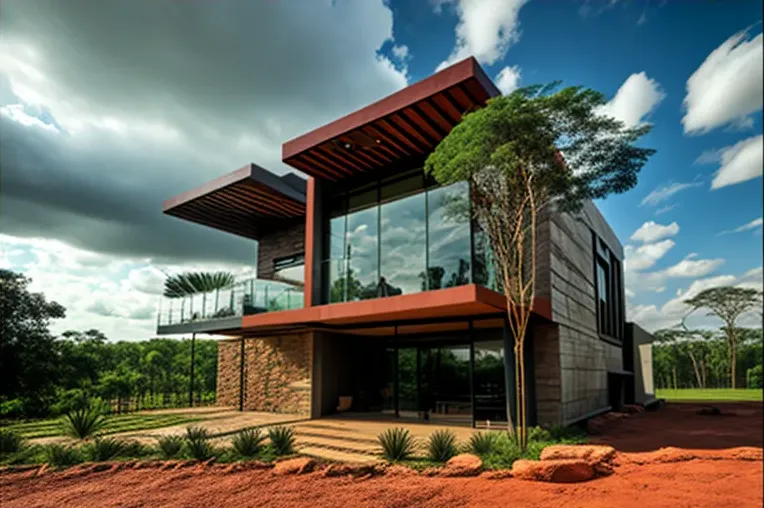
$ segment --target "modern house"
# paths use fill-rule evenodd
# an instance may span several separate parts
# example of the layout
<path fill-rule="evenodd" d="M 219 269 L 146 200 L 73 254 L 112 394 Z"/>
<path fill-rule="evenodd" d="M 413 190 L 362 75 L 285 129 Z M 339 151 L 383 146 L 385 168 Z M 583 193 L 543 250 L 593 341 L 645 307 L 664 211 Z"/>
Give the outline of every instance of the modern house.
<path fill-rule="evenodd" d="M 464 115 L 501 93 L 471 57 L 361 109 L 283 144 L 283 161 L 306 176 L 278 176 L 252 164 L 164 202 L 165 213 L 257 241 L 257 277 L 218 293 L 162 303 L 158 327 L 161 334 L 202 333 L 230 336 L 219 343 L 218 404 L 251 410 L 293 413 L 319 418 L 339 410 L 479 426 L 506 421 L 508 405 L 514 411 L 514 361 L 504 296 L 497 292 L 484 236 L 468 218 L 450 212 L 453 203 L 470 203 L 467 182 L 442 188 L 423 174 L 423 161 Z M 538 276 L 531 328 L 525 341 L 530 423 L 568 425 L 620 404 L 630 371 L 624 369 L 623 345 L 625 330 L 621 243 L 594 205 L 588 202 L 579 217 L 547 212 L 538 225 Z"/>

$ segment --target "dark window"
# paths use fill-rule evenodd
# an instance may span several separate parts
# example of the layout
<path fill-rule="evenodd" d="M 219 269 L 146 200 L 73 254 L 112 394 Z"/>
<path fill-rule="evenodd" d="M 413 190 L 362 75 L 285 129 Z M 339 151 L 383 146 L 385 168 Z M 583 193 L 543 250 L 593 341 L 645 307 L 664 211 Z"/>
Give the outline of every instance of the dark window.
<path fill-rule="evenodd" d="M 595 236 L 594 241 L 595 259 L 594 268 L 597 309 L 597 323 L 599 333 L 603 335 L 621 340 L 623 336 L 623 317 L 622 296 L 623 292 L 621 270 L 621 263 L 600 239 Z"/>

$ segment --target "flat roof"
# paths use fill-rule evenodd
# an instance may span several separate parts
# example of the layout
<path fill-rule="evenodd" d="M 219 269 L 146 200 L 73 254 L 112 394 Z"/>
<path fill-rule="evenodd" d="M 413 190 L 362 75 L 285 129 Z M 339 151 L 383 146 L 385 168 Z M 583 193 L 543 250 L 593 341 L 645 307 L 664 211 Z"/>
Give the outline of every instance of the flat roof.
<path fill-rule="evenodd" d="M 395 166 L 409 166 L 412 161 L 422 161 L 467 113 L 484 105 L 486 101 L 501 93 L 472 56 L 433 75 L 352 113 L 289 141 L 282 145 L 282 161 L 313 177 L 334 181 L 340 181 L 365 173 L 394 171 Z"/>
<path fill-rule="evenodd" d="M 241 168 L 163 202 L 163 213 L 251 239 L 257 239 L 287 222 L 295 221 L 304 217 L 306 204 L 306 181 L 294 174 L 278 176 L 257 165 L 251 163 Z"/>

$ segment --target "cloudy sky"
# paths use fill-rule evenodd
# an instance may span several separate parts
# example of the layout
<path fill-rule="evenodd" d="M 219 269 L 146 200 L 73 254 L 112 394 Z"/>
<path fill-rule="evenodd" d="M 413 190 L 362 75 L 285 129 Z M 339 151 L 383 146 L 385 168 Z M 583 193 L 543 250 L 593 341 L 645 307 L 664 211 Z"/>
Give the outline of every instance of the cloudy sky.
<path fill-rule="evenodd" d="M 255 246 L 250 242 L 161 215 L 162 200 L 253 161 L 280 174 L 290 170 L 280 162 L 281 143 L 425 77 L 449 63 L 473 54 L 502 90 L 555 80 L 596 88 L 612 99 L 604 111 L 632 125 L 650 121 L 655 127 L 644 143 L 659 150 L 643 171 L 636 189 L 598 204 L 626 246 L 626 270 L 630 317 L 650 328 L 673 324 L 684 312 L 681 299 L 717 284 L 762 285 L 762 31 L 760 2 L 611 0 L 607 2 L 566 0 L 402 0 L 206 1 L 184 2 L 149 0 L 87 1 L 3 0 L 0 6 L 0 148 L 2 199 L 0 206 L 0 266 L 23 272 L 33 279 L 33 287 L 66 306 L 69 315 L 54 330 L 98 328 L 114 339 L 139 339 L 153 336 L 163 273 L 189 268 L 225 268 L 244 274 L 253 271 Z"/>

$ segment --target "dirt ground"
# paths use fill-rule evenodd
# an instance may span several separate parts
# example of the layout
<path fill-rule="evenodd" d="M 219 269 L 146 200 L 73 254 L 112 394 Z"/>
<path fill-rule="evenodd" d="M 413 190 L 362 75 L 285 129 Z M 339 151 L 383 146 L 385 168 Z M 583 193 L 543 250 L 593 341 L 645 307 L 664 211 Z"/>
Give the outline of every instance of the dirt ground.
<path fill-rule="evenodd" d="M 431 478 L 415 474 L 389 475 L 365 479 L 326 478 L 319 472 L 301 476 L 275 476 L 268 470 L 231 471 L 227 465 L 194 466 L 179 470 L 133 469 L 100 472 L 79 476 L 66 472 L 45 474 L 35 478 L 36 471 L 0 474 L 0 505 L 4 507 L 147 507 L 151 506 L 188 507 L 236 506 L 317 507 L 341 506 L 367 507 L 449 507 L 454 506 L 601 507 L 622 506 L 679 507 L 762 506 L 762 460 L 730 460 L 741 452 L 726 450 L 731 447 L 749 447 L 743 455 L 762 447 L 762 403 L 717 405 L 731 416 L 702 416 L 694 414 L 700 405 L 675 404 L 653 413 L 644 413 L 611 422 L 595 440 L 612 444 L 619 450 L 620 465 L 612 476 L 575 485 L 531 483 L 516 479 L 464 478 Z M 656 451 L 665 446 L 682 447 L 681 451 Z"/>

